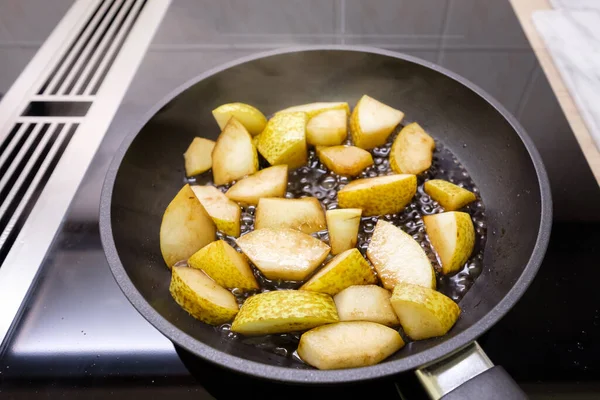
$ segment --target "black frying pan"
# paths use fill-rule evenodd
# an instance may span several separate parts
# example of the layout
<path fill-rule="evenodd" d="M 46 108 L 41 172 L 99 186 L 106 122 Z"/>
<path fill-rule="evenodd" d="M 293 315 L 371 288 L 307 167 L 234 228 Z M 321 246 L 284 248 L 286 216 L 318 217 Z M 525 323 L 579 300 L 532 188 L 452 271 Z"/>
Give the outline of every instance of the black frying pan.
<path fill-rule="evenodd" d="M 211 70 L 176 90 L 152 110 L 136 131 L 125 140 L 110 166 L 102 195 L 100 225 L 103 244 L 114 276 L 125 294 L 138 311 L 174 343 L 200 357 L 242 373 L 289 383 L 346 383 L 388 376 L 424 366 L 465 348 L 495 323 L 517 302 L 532 280 L 543 258 L 551 229 L 551 200 L 548 179 L 538 152 L 520 125 L 505 109 L 475 85 L 436 65 L 401 54 L 369 48 L 329 46 L 276 51 L 246 58 Z M 460 303 L 463 312 L 458 322 L 445 337 L 412 343 L 379 365 L 347 370 L 321 371 L 311 369 L 300 363 L 224 337 L 213 328 L 190 317 L 169 296 L 170 271 L 165 266 L 159 248 L 159 227 L 164 209 L 183 184 L 183 153 L 195 135 L 215 139 L 219 132 L 210 110 L 224 103 L 240 101 L 254 105 L 267 114 L 289 106 L 317 101 L 347 101 L 353 105 L 365 93 L 406 113 L 406 121 L 417 121 L 457 156 L 479 188 L 487 212 L 489 234 L 486 243 L 483 272 Z M 522 394 L 500 367 L 493 367 L 443 398 L 511 398 Z M 435 383 L 435 364 L 419 374 L 425 384 Z M 462 351 L 461 357 L 470 361 L 472 347 Z M 437 398 L 445 393 L 448 387 L 438 390 Z M 460 377 L 456 386 L 473 375 Z M 445 367 L 454 363 L 446 358 Z"/>

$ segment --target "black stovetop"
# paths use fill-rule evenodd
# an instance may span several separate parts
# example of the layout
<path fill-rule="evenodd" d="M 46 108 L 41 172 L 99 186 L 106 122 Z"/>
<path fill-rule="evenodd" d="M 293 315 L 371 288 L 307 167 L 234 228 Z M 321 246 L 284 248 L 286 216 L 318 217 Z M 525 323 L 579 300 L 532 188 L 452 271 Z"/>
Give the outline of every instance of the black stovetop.
<path fill-rule="evenodd" d="M 503 365 L 533 398 L 600 398 L 600 307 L 600 291 L 596 286 L 600 241 L 600 192 L 561 110 L 508 2 L 472 0 L 371 1 L 349 0 L 273 1 L 267 0 L 214 2 L 175 0 L 171 6 L 83 182 L 51 250 L 26 309 L 0 361 L 0 398 L 157 398 L 177 395 L 179 399 L 227 398 L 234 394 L 277 398 L 292 393 L 319 397 L 349 394 L 376 394 L 384 398 L 399 398 L 397 387 L 407 399 L 423 398 L 412 372 L 401 375 L 394 380 L 353 386 L 322 388 L 277 387 L 273 384 L 237 376 L 199 360 L 177 348 L 150 325 L 130 305 L 114 281 L 103 254 L 98 231 L 98 207 L 103 177 L 116 148 L 147 110 L 176 87 L 213 66 L 258 51 L 298 44 L 360 44 L 386 48 L 434 61 L 472 80 L 505 105 L 525 127 L 539 148 L 551 178 L 554 201 L 555 223 L 548 253 L 536 279 L 524 297 L 506 317 L 479 340 L 494 363 Z"/>

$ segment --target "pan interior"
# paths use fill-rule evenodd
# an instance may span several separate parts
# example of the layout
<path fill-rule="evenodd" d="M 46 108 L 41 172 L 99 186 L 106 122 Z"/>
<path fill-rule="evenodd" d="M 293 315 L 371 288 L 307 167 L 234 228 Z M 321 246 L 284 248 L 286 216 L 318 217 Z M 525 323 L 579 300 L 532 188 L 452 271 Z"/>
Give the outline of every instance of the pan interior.
<path fill-rule="evenodd" d="M 512 127 L 498 111 L 480 96 L 454 79 L 417 63 L 381 54 L 336 50 L 322 50 L 279 54 L 237 65 L 195 83 L 173 98 L 148 121 L 133 141 L 121 162 L 113 186 L 110 225 L 119 261 L 127 275 L 117 275 L 117 280 L 129 279 L 150 307 L 137 307 L 152 322 L 157 313 L 187 335 L 215 349 L 241 358 L 265 364 L 307 369 L 302 363 L 235 340 L 192 318 L 173 301 L 168 292 L 171 272 L 164 266 L 159 247 L 159 227 L 164 210 L 184 182 L 183 153 L 195 135 L 215 140 L 219 131 L 210 111 L 223 103 L 242 102 L 251 104 L 268 114 L 289 106 L 318 101 L 347 101 L 353 106 L 364 93 L 405 112 L 404 124 L 415 121 L 453 153 L 467 170 L 480 191 L 486 209 L 488 232 L 482 273 L 461 302 L 462 316 L 452 330 L 444 337 L 412 343 L 384 362 L 388 363 L 432 350 L 477 323 L 504 298 L 523 272 L 534 249 L 540 225 L 541 195 L 537 175 L 528 151 Z M 396 372 L 412 367 L 396 363 Z M 192 346 L 191 350 L 202 356 L 203 349 Z"/>

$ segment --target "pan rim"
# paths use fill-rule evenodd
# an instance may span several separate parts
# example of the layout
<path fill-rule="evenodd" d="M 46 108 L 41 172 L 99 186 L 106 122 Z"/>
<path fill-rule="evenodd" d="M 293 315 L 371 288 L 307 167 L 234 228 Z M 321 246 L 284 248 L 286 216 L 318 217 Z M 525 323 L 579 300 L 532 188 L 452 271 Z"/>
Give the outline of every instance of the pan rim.
<path fill-rule="evenodd" d="M 114 278 L 128 300 L 144 318 L 171 341 L 197 356 L 231 370 L 258 378 L 273 380 L 285 383 L 328 384 L 357 382 L 387 377 L 422 366 L 443 358 L 478 338 L 501 319 L 518 301 L 530 285 L 542 262 L 549 242 L 552 223 L 552 204 L 549 179 L 541 157 L 532 140 L 519 123 L 501 104 L 485 91 L 465 78 L 434 63 L 401 53 L 365 46 L 331 45 L 297 46 L 256 53 L 217 66 L 189 80 L 172 91 L 146 113 L 126 136 L 112 159 L 104 181 L 101 195 L 99 224 L 101 240 L 107 260 Z M 111 212 L 111 201 L 117 172 L 128 149 L 143 127 L 160 109 L 185 90 L 200 81 L 232 67 L 257 59 L 284 54 L 309 51 L 350 51 L 377 54 L 416 63 L 440 73 L 467 87 L 495 108 L 512 127 L 523 143 L 530 157 L 538 179 L 541 203 L 540 224 L 534 249 L 523 271 L 513 286 L 497 305 L 475 323 L 456 336 L 418 354 L 372 366 L 352 369 L 325 371 L 274 366 L 234 356 L 205 344 L 177 328 L 150 306 L 129 278 L 119 258 L 112 233 Z"/>

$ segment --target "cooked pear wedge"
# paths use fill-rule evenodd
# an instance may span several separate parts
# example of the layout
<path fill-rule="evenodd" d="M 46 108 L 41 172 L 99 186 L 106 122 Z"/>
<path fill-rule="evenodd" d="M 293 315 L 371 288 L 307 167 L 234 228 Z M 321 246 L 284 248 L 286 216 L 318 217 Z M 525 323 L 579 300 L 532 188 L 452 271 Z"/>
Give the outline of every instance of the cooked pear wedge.
<path fill-rule="evenodd" d="M 173 266 L 172 271 L 172 277 L 169 290 L 173 298 L 184 310 L 197 319 L 208 324 L 215 325 L 219 325 L 230 321 L 235 317 L 238 312 L 239 308 L 236 300 L 232 293 L 217 284 L 202 271 L 193 268 Z"/>
<path fill-rule="evenodd" d="M 244 253 L 268 279 L 299 281 L 306 279 L 323 261 L 329 253 L 330 249 L 326 244 L 311 236 L 294 229 L 257 229 L 237 239 L 237 243 Z"/>
<path fill-rule="evenodd" d="M 315 150 L 317 157 L 319 157 L 322 150 L 326 149 L 327 148 L 329 147 L 327 146 L 315 146 Z"/>
<path fill-rule="evenodd" d="M 395 287 L 391 299 L 391 303 L 397 315 L 405 333 L 413 340 L 420 340 L 445 335 L 455 323 L 459 316 L 461 311 L 458 305 L 450 298 L 432 289 L 426 288 L 421 286 L 404 283 L 400 283 Z"/>
<path fill-rule="evenodd" d="M 190 187 L 187 183 L 173 199 L 166 209 L 162 219 L 160 230 L 160 249 L 166 264 L 170 268 L 179 261 L 185 261 L 198 250 L 209 243 L 215 240 L 216 232 L 215 224 Z"/>
<path fill-rule="evenodd" d="M 279 165 L 263 169 L 237 182 L 226 192 L 226 196 L 232 200 L 240 203 L 244 205 L 257 205 L 260 198 L 280 197 L 284 197 L 287 191 L 288 169 L 287 165 Z"/>
<path fill-rule="evenodd" d="M 279 111 L 275 114 L 295 112 L 303 112 L 307 114 L 308 119 L 311 119 L 325 112 L 335 110 L 340 110 L 345 111 L 346 117 L 350 114 L 350 110 L 349 106 L 347 102 L 317 102 L 290 107 Z"/>
<path fill-rule="evenodd" d="M 434 141 L 423 129 L 418 123 L 410 123 L 403 128 L 395 139 L 390 152 L 390 166 L 393 171 L 399 174 L 418 174 L 425 171 L 431 167 L 435 145 Z"/>
<path fill-rule="evenodd" d="M 344 209 L 335 209 L 326 211 L 326 219 L 332 255 L 336 255 L 355 247 L 358 239 L 358 233 L 361 220 L 362 210 L 354 208 L 348 208 Z"/>
<path fill-rule="evenodd" d="M 242 306 L 232 325 L 231 330 L 248 336 L 273 334 L 300 331 L 310 329 L 321 325 L 338 322 L 337 312 L 332 298 L 328 295 L 320 293 L 292 290 L 283 290 L 262 293 L 248 298 Z"/>
<path fill-rule="evenodd" d="M 389 136 L 404 117 L 404 113 L 380 102 L 364 94 L 357 104 L 352 113 L 350 121 L 350 127 L 353 144 L 358 147 L 365 149 L 370 149 L 385 144 Z"/>
<path fill-rule="evenodd" d="M 254 107 L 244 103 L 228 103 L 220 106 L 212 111 L 212 113 L 221 130 L 223 130 L 229 121 L 229 119 L 233 117 L 243 125 L 252 136 L 260 134 L 263 130 L 267 122 L 267 120 L 263 113 Z"/>
<path fill-rule="evenodd" d="M 367 151 L 354 146 L 332 146 L 319 150 L 318 155 L 319 159 L 325 166 L 336 174 L 353 177 L 358 175 L 366 168 L 374 164 L 373 159 L 371 154 Z"/>
<path fill-rule="evenodd" d="M 325 111 L 309 120 L 306 129 L 306 139 L 309 144 L 316 146 L 330 146 L 339 145 L 343 143 L 347 136 L 347 132 L 348 114 L 346 110 L 342 109 L 335 109 L 333 110 Z"/>
<path fill-rule="evenodd" d="M 373 322 L 357 321 L 353 322 L 341 322 L 319 327 L 304 333 L 301 337 L 298 348 L 298 354 L 303 361 L 312 366 L 322 370 L 364 367 L 379 363 L 403 347 L 404 341 L 396 330 Z"/>
<path fill-rule="evenodd" d="M 258 149 L 259 138 L 260 134 L 259 134 L 255 136 L 253 136 L 252 141 L 253 145 Z"/>
<path fill-rule="evenodd" d="M 369 321 L 392 327 L 398 326 L 400 323 L 390 303 L 391 293 L 385 289 L 375 285 L 355 285 L 347 288 L 335 295 L 334 300 L 337 308 L 340 321 Z"/>
<path fill-rule="evenodd" d="M 318 200 L 312 197 L 298 199 L 276 198 L 261 198 L 258 203 L 255 213 L 255 229 L 270 228 L 288 228 L 295 229 L 308 234 L 322 230 L 326 228 L 326 221 L 324 212 Z"/>
<path fill-rule="evenodd" d="M 226 242 L 222 240 L 218 240 L 209 244 L 201 249 L 189 258 L 188 263 L 190 267 L 202 270 L 219 285 L 230 290 L 236 288 L 244 291 L 258 289 L 259 286 L 256 280 L 245 256 L 239 253 Z"/>
<path fill-rule="evenodd" d="M 192 142 L 184 154 L 186 176 L 194 176 L 207 171 L 212 167 L 212 152 L 215 145 L 214 141 L 203 138 L 195 137 Z"/>
<path fill-rule="evenodd" d="M 346 251 L 338 255 L 334 258 L 303 285 L 300 289 L 303 290 L 325 293 L 333 296 L 349 286 L 356 285 L 373 284 L 377 282 L 375 274 L 368 263 L 357 249 L 355 248 Z"/>
<path fill-rule="evenodd" d="M 269 120 L 264 130 L 259 136 L 257 147 L 262 156 L 272 165 L 286 164 L 291 169 L 297 168 L 303 165 L 307 162 L 306 127 L 307 121 L 307 117 L 306 113 L 300 112 L 290 112 L 277 114 Z"/>
<path fill-rule="evenodd" d="M 443 274 L 450 274 L 458 271 L 462 268 L 469 258 L 473 250 L 475 241 L 475 230 L 470 215 L 466 213 L 453 211 L 444 213 L 424 216 L 423 219 L 427 234 L 441 262 Z"/>
<path fill-rule="evenodd" d="M 363 210 L 363 216 L 374 216 L 397 213 L 409 204 L 416 192 L 417 184 L 417 180 L 415 175 L 406 175 L 391 175 L 372 178 L 360 179 L 353 181 L 348 184 L 338 192 L 338 204 L 340 208 L 359 208 Z"/>
<path fill-rule="evenodd" d="M 235 118 L 231 118 L 219 136 L 213 150 L 212 157 L 213 163 L 212 167 L 213 175 L 213 180 L 216 185 L 223 185 L 239 179 L 254 173 L 258 170 L 258 158 L 256 149 L 252 141 L 252 138 L 244 126 Z"/>
<path fill-rule="evenodd" d="M 415 284 L 434 289 L 436 285 L 436 279 L 434 270 L 428 258 L 420 244 L 411 236 L 392 224 L 380 219 L 377 223 L 367 250 L 367 256 L 375 268 L 382 283 L 386 289 L 391 290 L 398 284 L 402 282 Z"/>
<path fill-rule="evenodd" d="M 425 192 L 435 201 L 436 201 L 447 211 L 454 211 L 462 208 L 476 200 L 475 194 L 466 189 L 444 180 L 438 179 L 425 181 L 424 188 Z"/>
<path fill-rule="evenodd" d="M 240 207 L 226 196 L 218 189 L 212 186 L 199 186 L 193 185 L 191 189 L 216 224 L 217 229 L 228 235 L 236 237 L 240 236 L 240 221 L 241 211 Z"/>

